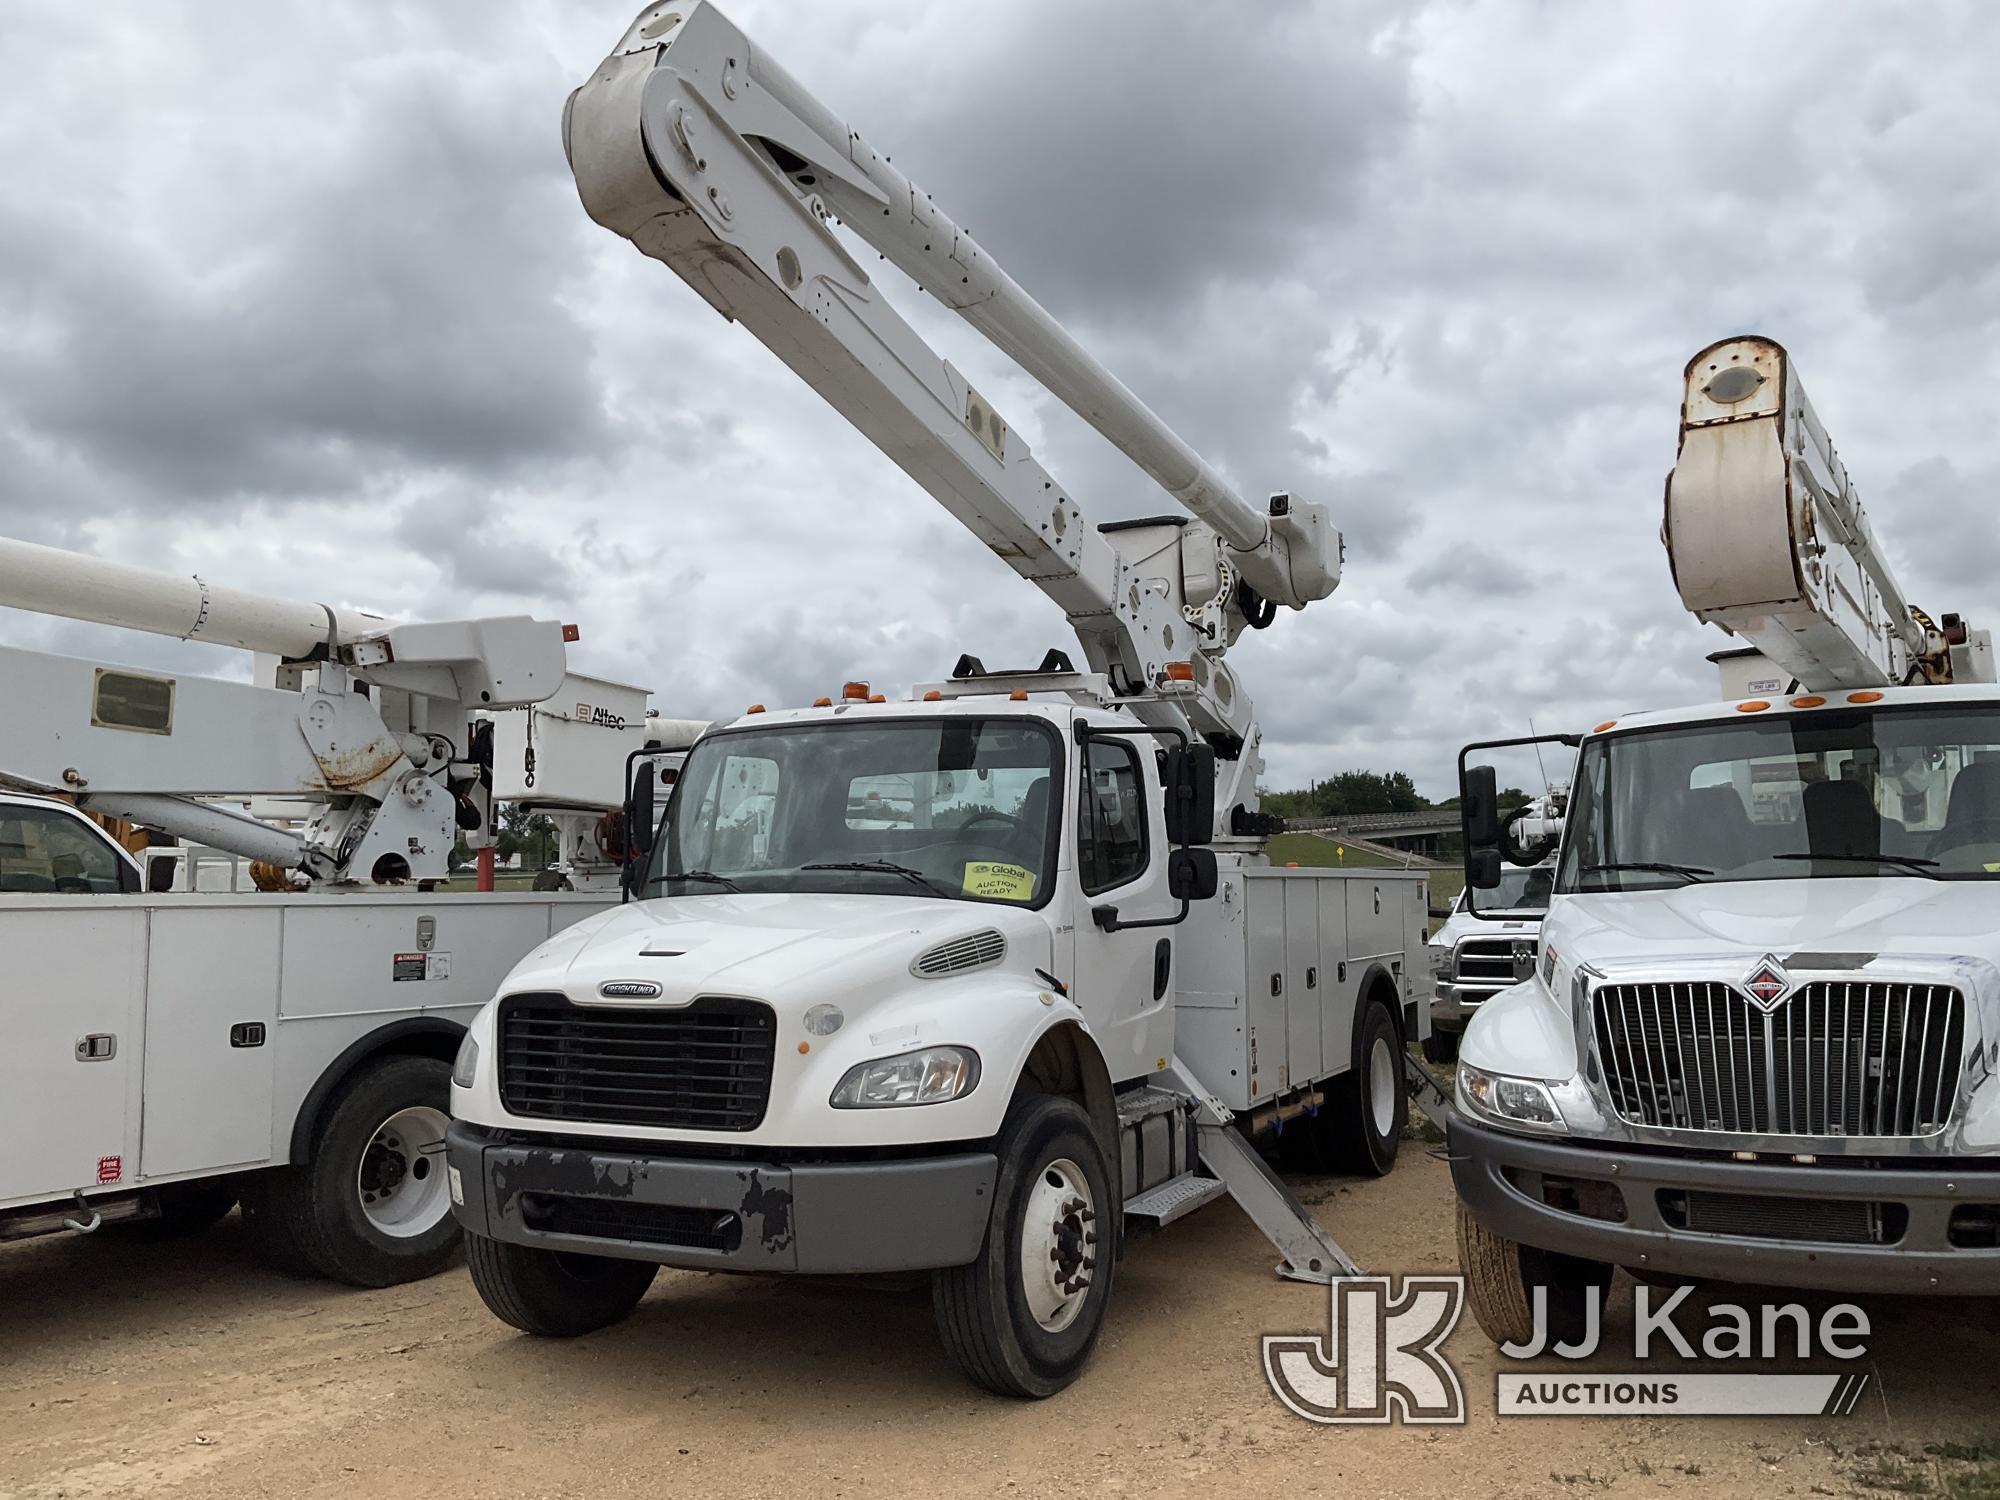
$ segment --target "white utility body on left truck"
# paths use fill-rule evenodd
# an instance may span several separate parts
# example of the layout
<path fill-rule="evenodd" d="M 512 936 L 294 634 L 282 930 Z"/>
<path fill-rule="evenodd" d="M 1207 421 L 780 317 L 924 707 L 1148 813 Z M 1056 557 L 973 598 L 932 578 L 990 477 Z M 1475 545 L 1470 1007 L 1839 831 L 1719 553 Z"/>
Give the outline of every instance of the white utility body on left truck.
<path fill-rule="evenodd" d="M 256 1237 L 281 1258 L 355 1284 L 385 1285 L 435 1271 L 456 1244 L 440 1163 L 451 1059 L 466 1021 L 517 957 L 606 902 L 593 895 L 438 892 L 456 836 L 478 844 L 489 832 L 492 732 L 481 720 L 556 696 L 566 679 L 565 626 L 523 618 L 412 625 L 247 594 L 0 538 L 0 605 L 261 651 L 262 686 L 0 648 L 0 683 L 14 707 L 0 723 L 0 860 L 0 1240 L 129 1224 L 136 1233 L 199 1230 L 241 1201 Z M 291 891 L 149 892 L 143 867 L 78 808 L 117 817 L 289 872 Z M 208 798 L 301 798 L 313 814 L 300 830 L 258 821 Z M 614 807 L 636 736 L 598 726 L 597 773 Z"/>

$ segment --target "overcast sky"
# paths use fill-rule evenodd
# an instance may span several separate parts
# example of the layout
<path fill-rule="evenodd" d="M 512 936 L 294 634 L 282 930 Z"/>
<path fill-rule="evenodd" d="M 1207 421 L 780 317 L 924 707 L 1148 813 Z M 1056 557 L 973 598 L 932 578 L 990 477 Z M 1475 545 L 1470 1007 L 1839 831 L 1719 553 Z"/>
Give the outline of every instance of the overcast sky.
<path fill-rule="evenodd" d="M 1294 4 L 740 0 L 728 8 L 756 40 L 921 184 L 1095 352 L 1252 497 L 1283 487 L 1325 502 L 1348 539 L 1345 580 L 1333 598 L 1247 638 L 1232 659 L 1261 704 L 1271 787 L 1346 768 L 1406 769 L 1442 797 L 1461 741 L 1713 696 L 1706 653 L 1728 643 L 1681 613 L 1657 536 L 1684 361 L 1709 340 L 1755 330 L 1788 344 L 1916 603 L 1995 624 L 2000 250 L 2000 8 L 1966 5 Z M 530 611 L 581 623 L 574 666 L 651 686 L 662 713 L 726 718 L 750 702 L 799 703 L 859 676 L 892 693 L 945 674 L 961 650 L 1011 665 L 1070 642 L 1063 619 L 745 334 L 581 212 L 560 148 L 560 108 L 638 9 L 625 3 L 12 3 L 0 145 L 0 532 L 234 584 L 425 618 Z M 1163 496 L 1114 451 L 902 283 L 891 292 L 994 399 L 1094 519 L 1159 512 Z M 0 641 L 208 671 L 241 670 L 226 653 L 0 612 Z"/>

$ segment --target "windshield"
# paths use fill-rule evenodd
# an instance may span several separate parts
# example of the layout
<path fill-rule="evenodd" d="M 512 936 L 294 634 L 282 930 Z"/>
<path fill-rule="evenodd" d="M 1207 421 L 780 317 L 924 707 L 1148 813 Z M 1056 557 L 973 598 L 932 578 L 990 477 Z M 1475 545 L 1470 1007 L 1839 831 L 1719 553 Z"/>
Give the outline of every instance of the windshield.
<path fill-rule="evenodd" d="M 1482 891 L 1479 903 L 1480 909 L 1485 911 L 1506 910 L 1521 911 L 1544 910 L 1548 907 L 1555 876 L 1554 865 L 1547 864 L 1533 867 L 1504 866 L 1499 883 L 1489 895 Z"/>
<path fill-rule="evenodd" d="M 2000 872 L 2000 710 L 1982 706 L 1828 710 L 1781 717 L 1690 725 L 1592 740 L 1582 750 L 1557 887 L 1565 892 L 1654 889 L 1701 881 L 1903 877 L 1988 880 Z"/>
<path fill-rule="evenodd" d="M 642 895 L 673 896 L 721 891 L 916 894 L 1034 906 L 1046 900 L 1055 864 L 1058 736 L 1037 720 L 944 717 L 904 721 L 862 720 L 731 731 L 701 739 L 682 766 Z"/>

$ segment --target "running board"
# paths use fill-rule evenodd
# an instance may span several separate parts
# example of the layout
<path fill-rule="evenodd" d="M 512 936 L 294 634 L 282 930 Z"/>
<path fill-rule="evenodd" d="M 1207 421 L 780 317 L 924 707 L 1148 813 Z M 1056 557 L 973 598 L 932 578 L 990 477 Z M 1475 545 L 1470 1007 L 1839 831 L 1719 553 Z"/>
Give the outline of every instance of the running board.
<path fill-rule="evenodd" d="M 1223 1181 L 1189 1172 L 1128 1199 L 1123 1206 L 1126 1222 L 1158 1229 L 1176 1221 L 1229 1191 Z"/>
<path fill-rule="evenodd" d="M 1324 1284 L 1338 1278 L 1358 1276 L 1363 1273 L 1263 1159 L 1247 1138 L 1231 1127 L 1232 1112 L 1197 1080 L 1176 1056 L 1164 1075 L 1173 1087 L 1195 1100 L 1197 1144 L 1201 1164 L 1237 1202 L 1283 1258 L 1276 1273 L 1290 1279 Z"/>

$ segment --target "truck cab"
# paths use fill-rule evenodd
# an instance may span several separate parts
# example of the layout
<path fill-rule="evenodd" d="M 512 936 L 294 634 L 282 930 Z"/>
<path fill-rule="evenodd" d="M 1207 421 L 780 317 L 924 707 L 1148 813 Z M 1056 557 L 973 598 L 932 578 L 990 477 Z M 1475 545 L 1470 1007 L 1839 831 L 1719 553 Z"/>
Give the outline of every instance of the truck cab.
<path fill-rule="evenodd" d="M 1535 974 L 1482 1004 L 1463 1037 L 1450 1146 L 1475 1309 L 1496 1337 L 1520 1337 L 1526 1287 L 1540 1283 L 1568 1307 L 1618 1265 L 1654 1274 L 1857 1291 L 2000 1294 L 2000 743 L 2000 696 L 1978 682 L 1800 694 L 1625 716 L 1584 737 Z"/>

